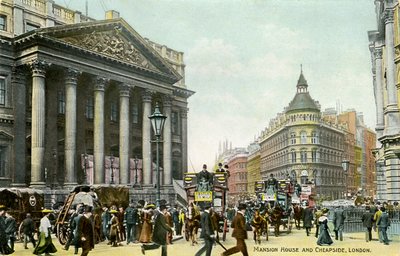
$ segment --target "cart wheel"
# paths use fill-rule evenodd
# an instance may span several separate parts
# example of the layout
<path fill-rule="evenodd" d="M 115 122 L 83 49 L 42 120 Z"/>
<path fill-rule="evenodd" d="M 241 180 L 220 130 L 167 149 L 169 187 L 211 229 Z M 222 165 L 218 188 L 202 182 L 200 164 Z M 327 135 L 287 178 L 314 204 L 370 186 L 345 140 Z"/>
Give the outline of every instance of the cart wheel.
<path fill-rule="evenodd" d="M 62 224 L 58 224 L 56 233 L 59 241 L 61 245 L 65 245 L 67 242 L 69 236 L 69 232 L 70 232 L 67 227 L 67 226 Z"/>
<path fill-rule="evenodd" d="M 222 240 L 225 241 L 226 239 L 226 234 L 228 231 L 228 224 L 226 218 L 224 221 L 223 231 Z"/>

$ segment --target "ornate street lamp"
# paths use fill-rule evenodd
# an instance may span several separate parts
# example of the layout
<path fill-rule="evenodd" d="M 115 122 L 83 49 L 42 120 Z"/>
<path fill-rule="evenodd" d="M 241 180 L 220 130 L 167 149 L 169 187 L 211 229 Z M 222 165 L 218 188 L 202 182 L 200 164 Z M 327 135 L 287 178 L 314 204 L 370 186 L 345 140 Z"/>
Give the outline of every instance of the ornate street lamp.
<path fill-rule="evenodd" d="M 347 185 L 348 172 L 349 168 L 349 162 L 350 164 L 349 160 L 345 159 L 342 162 L 342 166 L 345 176 L 345 199 L 347 199 L 348 190 Z"/>
<path fill-rule="evenodd" d="M 156 203 L 159 208 L 160 204 L 160 180 L 159 159 L 159 147 L 160 139 L 162 132 L 164 126 L 165 120 L 167 117 L 162 114 L 159 109 L 158 104 L 157 102 L 155 108 L 155 109 L 152 115 L 148 117 L 150 119 L 154 133 L 156 137 L 156 167 L 157 183 L 156 188 L 157 186 Z"/>
<path fill-rule="evenodd" d="M 87 164 L 88 156 L 85 152 L 84 157 L 84 171 L 83 175 L 84 177 L 84 181 L 83 179 L 84 184 L 87 184 Z"/>
<path fill-rule="evenodd" d="M 113 167 L 114 157 L 112 154 L 110 157 L 111 167 L 110 165 L 111 171 L 111 177 L 110 184 L 114 184 L 114 174 Z"/>
<path fill-rule="evenodd" d="M 138 161 L 139 161 L 136 155 L 134 159 L 135 169 L 135 182 L 133 187 L 137 187 L 141 188 L 140 182 L 139 184 L 138 182 Z"/>

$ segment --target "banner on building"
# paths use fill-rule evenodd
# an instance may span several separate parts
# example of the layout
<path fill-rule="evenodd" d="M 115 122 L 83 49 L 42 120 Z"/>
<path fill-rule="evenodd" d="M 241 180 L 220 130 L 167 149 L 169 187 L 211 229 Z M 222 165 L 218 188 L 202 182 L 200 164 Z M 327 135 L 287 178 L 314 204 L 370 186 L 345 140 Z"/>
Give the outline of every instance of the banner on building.
<path fill-rule="evenodd" d="M 212 195 L 212 191 L 196 191 L 195 194 L 195 201 L 198 202 L 204 201 L 211 202 L 212 202 L 213 197 Z"/>

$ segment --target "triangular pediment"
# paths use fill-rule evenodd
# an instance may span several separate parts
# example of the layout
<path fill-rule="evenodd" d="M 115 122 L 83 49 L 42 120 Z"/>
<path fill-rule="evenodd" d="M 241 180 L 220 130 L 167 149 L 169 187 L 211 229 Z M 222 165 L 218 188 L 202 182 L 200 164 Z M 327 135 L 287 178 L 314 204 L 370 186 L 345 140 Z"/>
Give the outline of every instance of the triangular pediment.
<path fill-rule="evenodd" d="M 172 67 L 157 51 L 127 23 L 122 19 L 116 19 L 112 20 L 106 20 L 89 22 L 38 29 L 35 33 L 39 34 L 42 39 L 44 37 L 49 40 L 53 40 L 65 45 L 88 52 L 92 55 L 97 55 L 111 59 L 128 65 L 137 67 L 141 70 L 146 70 L 166 76 L 173 80 L 177 81 L 181 79 L 180 75 Z"/>

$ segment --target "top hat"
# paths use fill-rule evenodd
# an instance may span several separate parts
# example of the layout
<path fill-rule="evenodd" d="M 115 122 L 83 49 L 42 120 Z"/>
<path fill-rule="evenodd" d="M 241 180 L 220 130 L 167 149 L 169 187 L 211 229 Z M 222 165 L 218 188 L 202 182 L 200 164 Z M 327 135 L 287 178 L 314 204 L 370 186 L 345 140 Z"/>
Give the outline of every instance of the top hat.
<path fill-rule="evenodd" d="M 167 205 L 160 205 L 159 207 L 160 211 L 162 211 L 166 209 L 167 209 Z"/>
<path fill-rule="evenodd" d="M 238 210 L 245 210 L 246 208 L 246 204 L 241 203 L 240 205 L 239 203 Z"/>
<path fill-rule="evenodd" d="M 207 165 L 205 164 L 203 164 L 203 168 L 207 168 Z"/>

